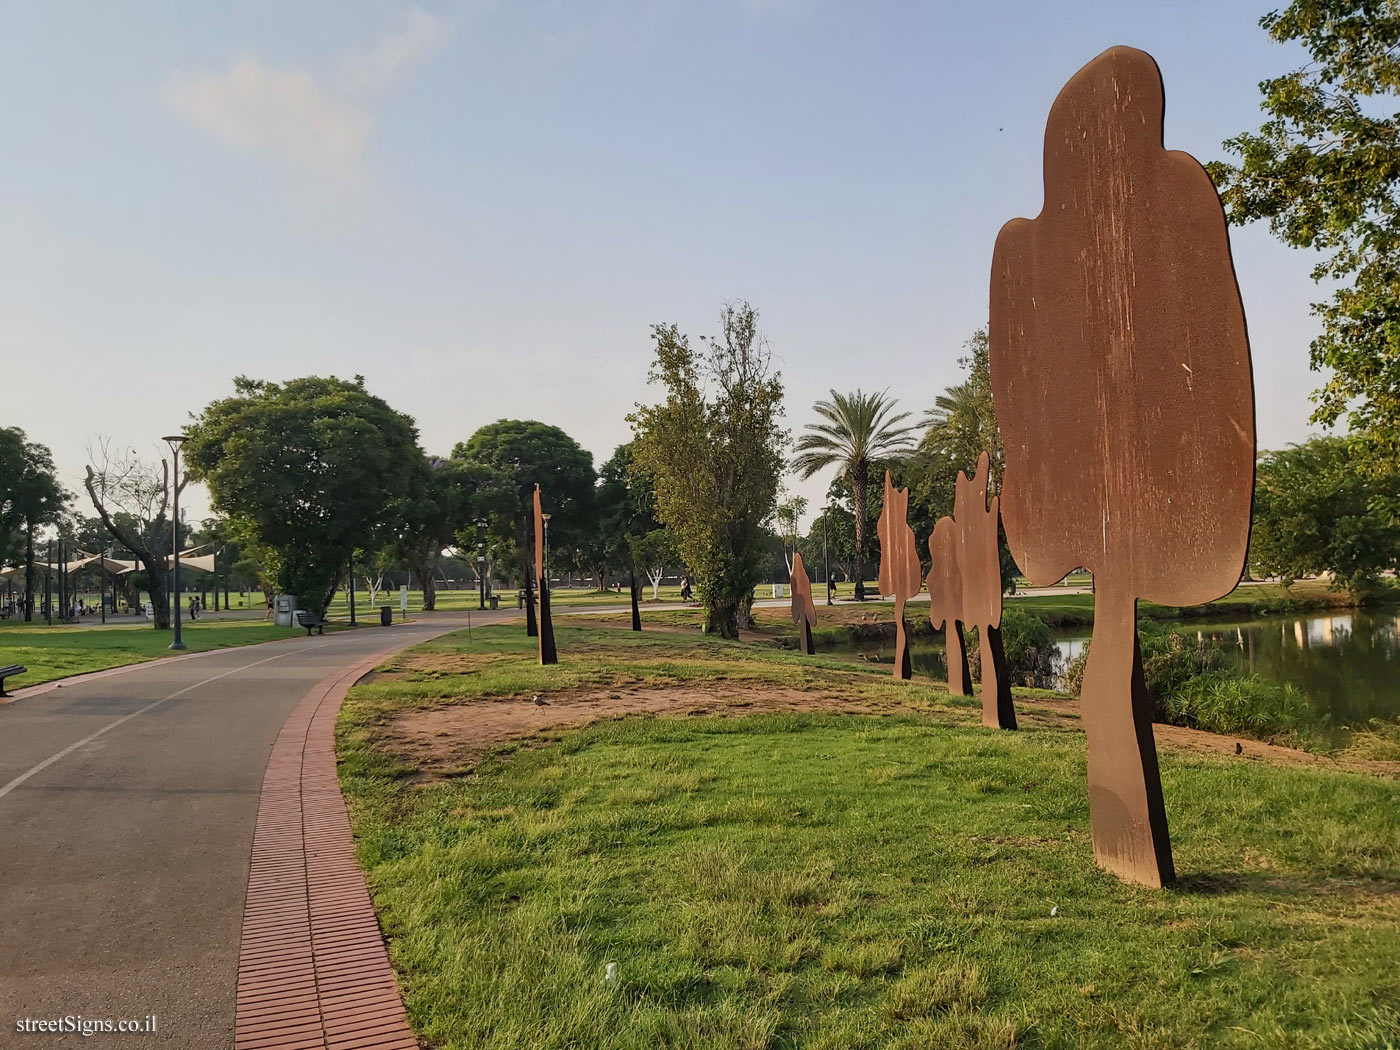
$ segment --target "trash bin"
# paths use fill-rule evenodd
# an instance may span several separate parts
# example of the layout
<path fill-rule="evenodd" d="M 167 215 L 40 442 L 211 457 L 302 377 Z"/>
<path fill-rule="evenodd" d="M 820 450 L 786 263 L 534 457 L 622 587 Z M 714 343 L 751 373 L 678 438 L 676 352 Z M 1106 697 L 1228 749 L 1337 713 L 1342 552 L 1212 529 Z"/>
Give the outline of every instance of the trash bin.
<path fill-rule="evenodd" d="M 489 599 L 489 600 L 491 610 L 497 610 L 499 605 L 499 596 L 492 594 Z"/>
<path fill-rule="evenodd" d="M 392 624 L 392 606 L 386 605 L 380 607 L 380 622 L 382 626 L 388 626 Z"/>

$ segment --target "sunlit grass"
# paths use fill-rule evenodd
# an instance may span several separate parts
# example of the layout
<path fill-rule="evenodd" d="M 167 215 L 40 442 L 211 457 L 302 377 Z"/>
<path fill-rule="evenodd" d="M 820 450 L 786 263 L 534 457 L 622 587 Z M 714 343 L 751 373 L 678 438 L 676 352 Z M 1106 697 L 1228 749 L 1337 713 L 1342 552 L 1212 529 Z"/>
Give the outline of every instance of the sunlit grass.
<path fill-rule="evenodd" d="M 1400 1011 L 1400 785 L 1384 779 L 1164 752 L 1161 768 L 1181 886 L 1164 892 L 1130 888 L 1097 871 L 1089 844 L 1083 738 L 1071 722 L 1007 733 L 985 730 L 935 686 L 894 684 L 885 673 L 782 653 L 765 644 L 720 643 L 687 636 L 560 628 L 560 665 L 539 669 L 517 627 L 442 637 L 392 663 L 399 671 L 354 690 L 341 719 L 339 747 L 356 837 L 416 1030 L 437 1048 L 737 1048 L 1282 1047 L 1394 1047 Z M 501 747 L 468 775 L 421 783 L 405 761 L 375 745 L 395 709 L 603 680 L 704 683 L 721 694 L 769 683 L 840 695 L 844 689 L 891 700 L 888 717 L 806 714 L 719 718 L 628 717 L 558 734 L 541 748 Z"/>

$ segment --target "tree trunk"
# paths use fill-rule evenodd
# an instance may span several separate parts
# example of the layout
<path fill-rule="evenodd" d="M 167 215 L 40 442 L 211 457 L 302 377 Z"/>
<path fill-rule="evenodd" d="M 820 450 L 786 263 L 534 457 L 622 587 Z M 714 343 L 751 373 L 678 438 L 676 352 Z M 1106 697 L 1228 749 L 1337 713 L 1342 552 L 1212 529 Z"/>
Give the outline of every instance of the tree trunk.
<path fill-rule="evenodd" d="M 980 645 L 982 692 L 982 722 L 984 726 L 1008 729 L 1017 729 L 1015 713 L 1011 694 L 1009 677 L 1000 630 L 985 625 L 979 631 Z"/>
<path fill-rule="evenodd" d="M 631 606 L 631 621 L 632 631 L 642 631 L 638 601 L 639 587 L 634 569 L 629 572 L 629 586 Z"/>
<path fill-rule="evenodd" d="M 853 491 L 855 547 L 854 557 L 855 575 L 855 597 L 857 601 L 865 601 L 863 553 L 865 526 L 866 494 L 866 480 L 863 470 L 853 475 L 851 481 Z"/>
<path fill-rule="evenodd" d="M 32 622 L 35 591 L 34 525 L 32 520 L 26 519 L 27 528 L 26 533 L 26 571 L 25 594 L 25 609 L 24 618 L 25 622 Z"/>
<path fill-rule="evenodd" d="M 1175 880 L 1157 759 L 1136 628 L 1136 598 L 1118 595 L 1107 589 L 1096 597 L 1093 635 L 1081 688 L 1081 713 L 1088 746 L 1088 774 L 1092 836 L 1097 864 L 1122 879 L 1155 888 Z"/>
<path fill-rule="evenodd" d="M 754 629 L 752 610 L 754 599 L 753 593 L 751 589 L 739 604 L 737 619 L 737 626 L 741 629 Z"/>
<path fill-rule="evenodd" d="M 146 569 L 153 613 L 153 629 L 162 631 L 171 629 L 170 600 L 170 592 L 165 577 L 164 566 L 158 566 L 155 557 L 142 554 L 137 554 Z"/>
<path fill-rule="evenodd" d="M 419 570 L 420 581 L 422 585 L 422 600 L 421 607 L 422 611 L 434 611 L 436 595 L 435 570 L 430 570 L 426 572 Z"/>
<path fill-rule="evenodd" d="M 738 640 L 738 623 L 739 603 L 731 601 L 722 602 L 712 599 L 706 602 L 703 613 L 702 634 L 714 634 L 727 639 Z"/>
<path fill-rule="evenodd" d="M 661 572 L 649 573 L 653 589 L 653 601 L 659 601 L 659 589 L 660 583 L 664 575 L 664 569 Z"/>

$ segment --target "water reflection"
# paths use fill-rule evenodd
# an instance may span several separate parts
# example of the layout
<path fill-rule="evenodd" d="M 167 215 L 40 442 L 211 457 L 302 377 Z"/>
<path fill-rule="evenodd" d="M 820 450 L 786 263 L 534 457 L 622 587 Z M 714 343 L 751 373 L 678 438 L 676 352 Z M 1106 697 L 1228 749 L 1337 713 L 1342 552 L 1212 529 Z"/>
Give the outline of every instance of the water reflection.
<path fill-rule="evenodd" d="M 1400 719 L 1400 614 L 1363 612 L 1277 617 L 1243 624 L 1205 625 L 1185 628 L 1192 634 L 1215 639 L 1240 668 L 1274 681 L 1292 683 L 1338 726 L 1363 724 L 1371 718 Z M 1082 628 L 1057 637 L 1060 670 L 1082 652 L 1089 633 Z"/>

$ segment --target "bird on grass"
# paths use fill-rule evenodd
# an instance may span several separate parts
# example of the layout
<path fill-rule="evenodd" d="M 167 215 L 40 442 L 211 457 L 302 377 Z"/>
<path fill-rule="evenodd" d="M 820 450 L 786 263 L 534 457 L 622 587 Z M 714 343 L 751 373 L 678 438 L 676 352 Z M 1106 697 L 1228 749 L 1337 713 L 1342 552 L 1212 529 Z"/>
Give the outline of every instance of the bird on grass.
<path fill-rule="evenodd" d="M 537 693 L 533 697 L 533 703 L 537 706 L 541 707 L 546 706 L 550 706 L 549 702 L 543 699 L 542 695 Z"/>

